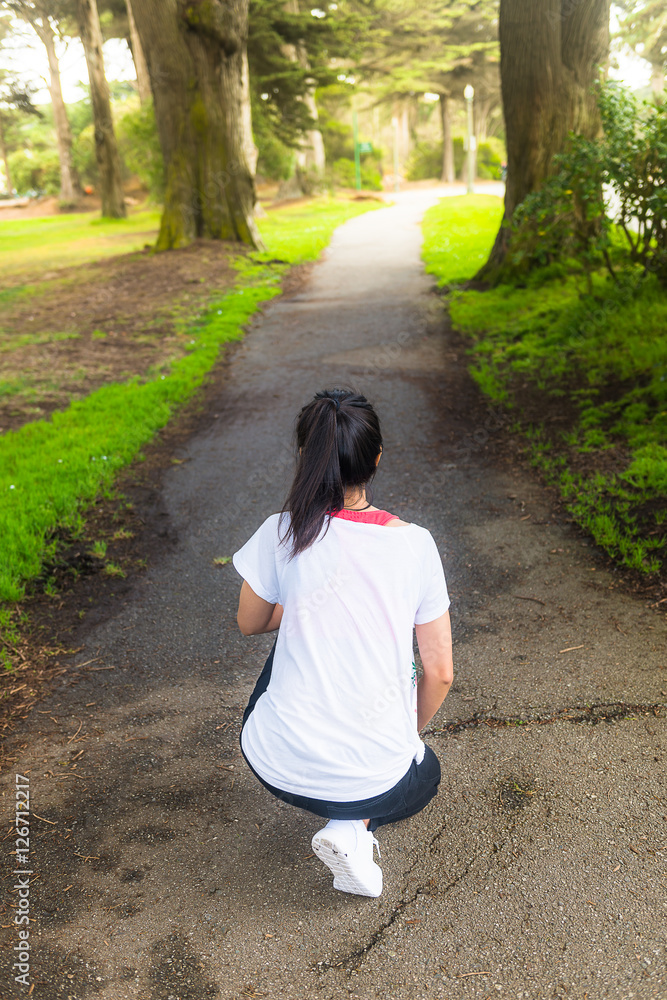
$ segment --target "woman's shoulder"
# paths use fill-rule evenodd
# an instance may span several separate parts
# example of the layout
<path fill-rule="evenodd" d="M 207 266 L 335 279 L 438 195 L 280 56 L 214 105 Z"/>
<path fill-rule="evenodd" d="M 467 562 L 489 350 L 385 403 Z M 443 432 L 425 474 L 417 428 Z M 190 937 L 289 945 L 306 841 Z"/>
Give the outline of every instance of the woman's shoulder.
<path fill-rule="evenodd" d="M 402 520 L 395 515 L 391 515 L 391 518 L 384 523 L 388 527 L 406 527 L 411 525 L 411 522 L 407 522 Z"/>

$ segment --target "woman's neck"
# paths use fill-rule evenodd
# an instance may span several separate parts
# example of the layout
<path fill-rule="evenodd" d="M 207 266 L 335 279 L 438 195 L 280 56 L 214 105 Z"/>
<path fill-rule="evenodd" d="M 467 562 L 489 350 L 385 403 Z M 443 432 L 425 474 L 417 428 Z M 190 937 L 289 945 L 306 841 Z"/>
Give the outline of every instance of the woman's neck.
<path fill-rule="evenodd" d="M 358 510 L 362 509 L 369 510 L 376 510 L 378 509 L 369 504 L 366 498 L 366 492 L 364 488 L 361 491 L 353 489 L 345 492 L 344 503 L 344 509 L 351 510 Z"/>

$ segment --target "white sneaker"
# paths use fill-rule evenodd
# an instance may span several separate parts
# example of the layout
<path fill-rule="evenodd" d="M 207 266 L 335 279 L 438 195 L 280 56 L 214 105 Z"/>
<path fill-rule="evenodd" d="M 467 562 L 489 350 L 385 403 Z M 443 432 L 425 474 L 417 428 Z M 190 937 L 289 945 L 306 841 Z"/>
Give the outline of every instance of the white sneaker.
<path fill-rule="evenodd" d="M 373 846 L 379 847 L 377 840 L 361 820 L 356 821 L 330 820 L 328 824 L 314 835 L 311 842 L 314 853 L 327 865 L 334 875 L 334 887 L 340 891 L 374 897 L 380 896 L 382 891 L 382 871 L 373 859 Z"/>

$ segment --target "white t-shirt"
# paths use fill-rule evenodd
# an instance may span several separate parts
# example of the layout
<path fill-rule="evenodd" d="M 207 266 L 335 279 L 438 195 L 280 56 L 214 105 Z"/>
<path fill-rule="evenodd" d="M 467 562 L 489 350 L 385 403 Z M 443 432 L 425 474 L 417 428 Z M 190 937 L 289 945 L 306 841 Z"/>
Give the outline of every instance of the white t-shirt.
<path fill-rule="evenodd" d="M 255 771 L 272 786 L 291 793 L 329 801 L 350 802 L 378 795 L 392 788 L 407 771 L 413 758 L 423 755 L 423 746 L 417 731 L 415 667 L 413 661 L 413 626 L 435 620 L 448 610 L 449 601 L 441 559 L 429 530 L 415 524 L 395 527 L 331 517 L 316 542 L 290 560 L 288 546 L 281 542 L 278 534 L 280 514 L 272 514 L 233 557 L 234 567 L 259 597 L 284 606 L 269 686 L 258 700 L 242 732 L 242 749 Z M 279 527 L 283 538 L 289 522 L 287 513 Z"/>

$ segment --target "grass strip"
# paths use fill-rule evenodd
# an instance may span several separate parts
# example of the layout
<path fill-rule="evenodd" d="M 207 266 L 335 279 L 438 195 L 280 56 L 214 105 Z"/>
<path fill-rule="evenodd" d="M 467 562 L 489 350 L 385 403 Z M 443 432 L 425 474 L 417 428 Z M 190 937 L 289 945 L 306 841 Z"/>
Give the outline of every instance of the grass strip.
<path fill-rule="evenodd" d="M 89 214 L 58 215 L 18 220 L 0 220 L 0 270 L 4 282 L 10 283 L 24 272 L 37 273 L 98 260 L 107 257 L 139 250 L 147 243 L 152 243 L 160 223 L 160 212 L 154 209 L 131 212 L 126 219 L 112 220 Z M 19 289 L 15 292 L 10 289 L 0 294 L 8 297 L 26 290 Z"/>
<path fill-rule="evenodd" d="M 84 508 L 102 491 L 109 489 L 118 470 L 127 465 L 182 404 L 193 395 L 218 358 L 221 345 L 243 336 L 243 327 L 261 305 L 279 293 L 281 277 L 290 266 L 316 259 L 339 224 L 378 205 L 370 202 L 342 202 L 329 198 L 274 211 L 260 225 L 269 252 L 235 255 L 240 280 L 234 289 L 216 301 L 190 328 L 193 344 L 189 353 L 174 363 L 167 374 L 103 387 L 46 420 L 36 421 L 0 438 L 0 602 L 21 601 L 28 582 L 39 575 L 43 562 L 55 552 L 57 528 L 65 527 L 74 532 L 82 529 Z M 0 633 L 10 625 L 6 607 L 0 617 Z"/>
<path fill-rule="evenodd" d="M 423 260 L 442 286 L 450 286 L 449 307 L 453 325 L 470 339 L 471 372 L 482 392 L 513 415 L 516 428 L 526 436 L 532 461 L 559 490 L 572 517 L 620 565 L 646 575 L 662 572 L 667 554 L 667 297 L 653 276 L 627 272 L 617 285 L 603 273 L 593 275 L 592 295 L 585 289 L 585 280 L 574 263 L 562 262 L 558 267 L 533 274 L 522 286 L 507 284 L 483 291 L 452 287 L 473 275 L 493 244 L 500 212 L 492 209 L 482 218 L 476 200 L 463 198 L 444 199 L 425 214 Z"/>

